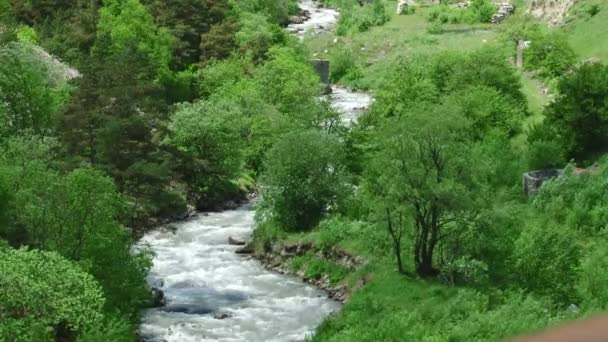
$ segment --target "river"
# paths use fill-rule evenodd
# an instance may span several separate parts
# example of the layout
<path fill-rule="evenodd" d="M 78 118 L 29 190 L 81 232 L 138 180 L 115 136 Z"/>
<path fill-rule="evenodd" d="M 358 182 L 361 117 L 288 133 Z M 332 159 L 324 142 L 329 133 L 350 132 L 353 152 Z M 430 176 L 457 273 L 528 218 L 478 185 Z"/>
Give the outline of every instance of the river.
<path fill-rule="evenodd" d="M 241 240 L 250 240 L 254 225 L 254 213 L 250 205 L 239 209 L 219 213 L 201 214 L 185 222 L 172 225 L 172 229 L 162 228 L 147 233 L 140 243 L 149 245 L 155 254 L 152 268 L 148 277 L 149 285 L 163 290 L 167 302 L 166 306 L 146 311 L 140 329 L 140 334 L 145 341 L 190 342 L 216 341 L 225 342 L 247 341 L 256 342 L 274 341 L 278 342 L 301 341 L 313 334 L 315 329 L 326 317 L 340 308 L 340 304 L 328 298 L 324 292 L 293 277 L 266 270 L 257 260 L 234 253 L 238 247 L 228 244 L 229 237 Z M 354 121 L 371 102 L 371 97 L 364 93 L 357 93 L 333 85 L 333 94 L 327 97 L 333 108 L 340 113 L 345 124 Z M 302 0 L 300 6 L 310 11 L 310 19 L 300 25 L 291 25 L 286 29 L 298 35 L 331 29 L 335 25 L 337 14 L 336 10 L 319 8 L 311 0 Z"/>

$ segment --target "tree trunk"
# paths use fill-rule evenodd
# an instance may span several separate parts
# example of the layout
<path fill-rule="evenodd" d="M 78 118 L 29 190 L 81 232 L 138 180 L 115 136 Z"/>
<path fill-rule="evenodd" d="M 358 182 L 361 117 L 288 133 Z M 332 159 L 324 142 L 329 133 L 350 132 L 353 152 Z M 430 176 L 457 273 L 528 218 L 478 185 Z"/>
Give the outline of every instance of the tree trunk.
<path fill-rule="evenodd" d="M 400 214 L 399 227 L 395 228 L 392 223 L 390 209 L 387 208 L 387 223 L 389 232 L 393 240 L 394 252 L 397 260 L 398 272 L 401 274 L 405 274 L 402 261 L 401 252 L 401 248 L 402 228 L 403 230 L 402 223 L 402 219 Z"/>

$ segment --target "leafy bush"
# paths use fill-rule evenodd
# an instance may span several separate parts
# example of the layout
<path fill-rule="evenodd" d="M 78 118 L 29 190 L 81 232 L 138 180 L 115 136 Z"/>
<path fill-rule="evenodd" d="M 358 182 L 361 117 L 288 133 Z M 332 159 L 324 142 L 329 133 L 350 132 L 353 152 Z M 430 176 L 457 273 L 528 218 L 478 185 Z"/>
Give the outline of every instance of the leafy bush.
<path fill-rule="evenodd" d="M 341 14 L 338 21 L 336 32 L 339 35 L 344 36 L 354 31 L 357 32 L 364 32 L 375 26 L 380 26 L 389 21 L 391 16 L 387 13 L 385 0 L 373 0 L 373 2 L 360 5 L 350 3 L 345 7 L 341 8 Z"/>
<path fill-rule="evenodd" d="M 524 65 L 527 70 L 535 70 L 539 72 L 540 76 L 548 78 L 560 77 L 562 75 L 573 66 L 577 59 L 575 51 L 570 45 L 565 35 L 558 32 L 551 32 L 546 34 L 540 33 L 535 35 L 531 38 L 532 40 L 530 47 L 524 51 Z"/>
<path fill-rule="evenodd" d="M 444 25 L 439 21 L 435 22 L 434 22 L 427 26 L 427 32 L 431 34 L 442 34 L 444 30 Z"/>
<path fill-rule="evenodd" d="M 588 15 L 591 17 L 593 17 L 598 14 L 601 10 L 600 5 L 598 4 L 594 4 L 590 6 L 589 7 L 587 10 Z"/>
<path fill-rule="evenodd" d="M 463 285 L 465 284 L 475 286 L 483 286 L 488 284 L 488 267 L 484 262 L 464 257 L 460 257 L 442 266 L 440 276 L 445 283 L 449 285 Z"/>
<path fill-rule="evenodd" d="M 25 249 L 17 250 L 0 248 L 0 268 L 2 272 L 0 279 L 0 339 L 10 341 L 50 341 L 53 335 L 71 340 L 89 329 L 96 326 L 102 321 L 102 310 L 104 303 L 103 292 L 92 276 L 84 272 L 81 268 L 65 259 L 56 253 Z"/>
<path fill-rule="evenodd" d="M 608 66 L 600 63 L 584 63 L 576 68 L 560 80 L 558 87 L 559 93 L 555 101 L 548 105 L 545 110 L 546 118 L 544 122 L 547 130 L 557 143 L 563 146 L 568 158 L 574 158 L 578 161 L 584 161 L 591 158 L 595 158 L 608 150 L 608 104 L 605 100 L 608 89 Z"/>
<path fill-rule="evenodd" d="M 321 250 L 325 255 L 332 250 L 341 240 L 343 240 L 348 232 L 345 230 L 349 227 L 343 223 L 340 219 L 336 218 L 331 219 L 322 221 L 319 226 L 319 238 L 317 242 L 317 245 Z"/>
<path fill-rule="evenodd" d="M 470 6 L 467 10 L 467 21 L 470 23 L 489 23 L 493 15 L 497 12 L 497 8 L 491 0 L 472 0 Z"/>
<path fill-rule="evenodd" d="M 605 310 L 608 305 L 608 289 L 606 285 L 608 281 L 608 250 L 606 247 L 606 241 L 602 239 L 588 247 L 587 251 L 582 259 L 578 272 L 578 280 L 576 286 L 576 290 L 586 309 L 599 310 Z"/>
<path fill-rule="evenodd" d="M 329 58 L 330 64 L 330 78 L 333 83 L 339 82 L 348 76 L 352 82 L 353 75 L 360 76 L 360 72 L 359 67 L 356 62 L 353 54 L 351 50 L 347 48 L 343 47 L 337 47 L 331 51 Z"/>
<path fill-rule="evenodd" d="M 289 231 L 306 230 L 313 228 L 327 210 L 336 210 L 344 194 L 347 180 L 343 162 L 344 154 L 343 148 L 337 138 L 326 133 L 310 130 L 309 131 L 289 133 L 268 152 L 265 171 L 261 177 L 260 184 L 265 218 L 277 223 L 282 228 Z"/>

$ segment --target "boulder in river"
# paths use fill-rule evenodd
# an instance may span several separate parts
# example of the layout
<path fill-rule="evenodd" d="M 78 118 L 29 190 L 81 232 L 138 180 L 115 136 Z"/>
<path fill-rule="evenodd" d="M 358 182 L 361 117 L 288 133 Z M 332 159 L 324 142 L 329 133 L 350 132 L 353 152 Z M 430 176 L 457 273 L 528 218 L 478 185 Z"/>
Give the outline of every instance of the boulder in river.
<path fill-rule="evenodd" d="M 236 254 L 253 254 L 254 252 L 254 248 L 252 244 L 250 243 L 236 250 Z"/>
<path fill-rule="evenodd" d="M 230 245 L 243 246 L 247 244 L 245 243 L 247 242 L 236 239 L 231 236 L 228 238 L 228 242 Z"/>
<path fill-rule="evenodd" d="M 214 318 L 220 320 L 221 320 L 233 317 L 233 314 L 229 313 L 230 312 L 219 311 L 214 313 Z"/>
<path fill-rule="evenodd" d="M 166 305 L 166 299 L 163 291 L 157 288 L 153 288 L 151 289 L 152 297 L 151 306 L 154 307 L 162 307 Z"/>

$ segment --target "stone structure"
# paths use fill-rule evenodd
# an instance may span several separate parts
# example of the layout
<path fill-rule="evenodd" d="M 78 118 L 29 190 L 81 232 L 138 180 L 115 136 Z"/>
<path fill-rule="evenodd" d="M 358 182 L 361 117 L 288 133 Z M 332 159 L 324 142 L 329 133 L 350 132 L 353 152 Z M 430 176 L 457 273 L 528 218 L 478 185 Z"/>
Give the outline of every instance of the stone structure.
<path fill-rule="evenodd" d="M 329 67 L 330 65 L 328 60 L 312 60 L 311 62 L 320 79 L 320 82 L 325 86 L 322 92 L 322 95 L 328 95 L 332 93 L 332 88 L 330 82 L 329 75 L 330 77 L 330 71 Z"/>
<path fill-rule="evenodd" d="M 329 72 L 329 65 L 330 65 L 328 60 L 312 60 L 311 62 L 315 70 L 319 76 L 320 78 L 321 83 L 325 84 L 329 84 L 330 80 L 329 79 L 330 70 Z"/>
<path fill-rule="evenodd" d="M 396 10 L 397 15 L 401 15 L 407 13 L 408 9 L 416 5 L 415 3 L 410 0 L 399 0 L 397 7 L 397 12 Z"/>
<path fill-rule="evenodd" d="M 509 16 L 515 13 L 515 6 L 510 3 L 506 2 L 499 2 L 495 4 L 498 6 L 498 12 L 492 16 L 491 22 L 494 24 L 497 24 L 501 22 Z"/>
<path fill-rule="evenodd" d="M 526 194 L 530 195 L 536 193 L 540 188 L 545 181 L 561 176 L 563 173 L 563 169 L 548 169 L 546 170 L 539 170 L 528 172 L 523 175 L 523 189 Z"/>
<path fill-rule="evenodd" d="M 522 67 L 523 69 L 523 58 L 524 50 L 528 48 L 529 47 L 531 43 L 530 41 L 526 41 L 520 40 L 518 43 L 517 48 L 516 67 L 521 69 Z"/>
<path fill-rule="evenodd" d="M 565 173 L 567 169 L 548 169 L 546 170 L 539 170 L 528 172 L 523 175 L 523 189 L 525 193 L 529 195 L 537 192 L 541 188 L 542 184 L 548 180 L 555 178 L 561 177 Z M 585 174 L 592 175 L 596 174 L 598 172 L 598 168 L 597 163 L 587 168 L 574 168 L 571 174 L 580 176 Z"/>

